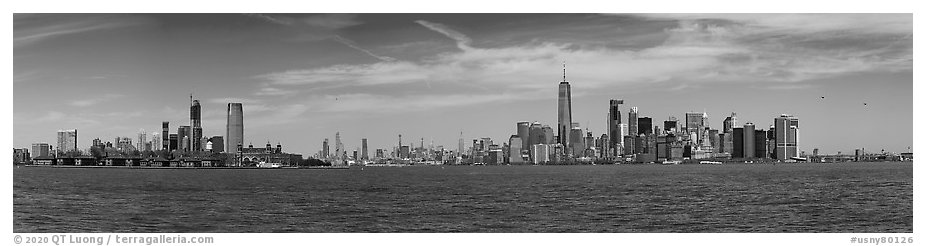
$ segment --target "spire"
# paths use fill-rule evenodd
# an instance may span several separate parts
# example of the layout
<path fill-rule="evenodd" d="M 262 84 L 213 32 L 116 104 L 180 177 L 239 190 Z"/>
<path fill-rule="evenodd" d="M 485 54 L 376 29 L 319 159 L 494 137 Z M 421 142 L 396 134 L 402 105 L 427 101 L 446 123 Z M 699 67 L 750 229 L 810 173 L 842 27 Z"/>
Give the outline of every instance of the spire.
<path fill-rule="evenodd" d="M 566 82 L 566 63 L 567 62 L 563 61 L 563 81 Z"/>

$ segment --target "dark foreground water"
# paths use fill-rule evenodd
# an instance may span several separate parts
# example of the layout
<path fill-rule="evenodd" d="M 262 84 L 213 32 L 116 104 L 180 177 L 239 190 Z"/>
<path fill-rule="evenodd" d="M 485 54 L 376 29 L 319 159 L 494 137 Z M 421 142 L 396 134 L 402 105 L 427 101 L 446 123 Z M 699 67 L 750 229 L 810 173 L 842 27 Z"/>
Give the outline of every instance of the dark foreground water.
<path fill-rule="evenodd" d="M 346 170 L 224 170 L 106 169 L 14 168 L 14 232 L 912 232 L 912 163 L 790 164 L 767 165 L 527 166 L 427 167 L 369 167 Z"/>

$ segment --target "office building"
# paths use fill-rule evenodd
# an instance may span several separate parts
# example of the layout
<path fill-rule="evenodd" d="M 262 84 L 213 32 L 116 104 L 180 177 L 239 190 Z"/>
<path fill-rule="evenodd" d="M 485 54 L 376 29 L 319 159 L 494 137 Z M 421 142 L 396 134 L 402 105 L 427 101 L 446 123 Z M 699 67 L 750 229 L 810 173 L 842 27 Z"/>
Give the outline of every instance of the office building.
<path fill-rule="evenodd" d="M 579 157 L 583 156 L 582 154 L 585 150 L 584 137 L 583 130 L 579 127 L 574 127 L 570 129 L 569 136 L 570 141 L 568 153 L 570 153 L 574 156 Z"/>
<path fill-rule="evenodd" d="M 523 143 L 519 135 L 511 135 L 508 142 L 509 150 L 509 163 L 514 164 L 520 164 L 524 162 L 522 157 Z"/>
<path fill-rule="evenodd" d="M 673 117 L 669 117 L 669 119 L 665 121 L 663 127 L 667 134 L 670 133 L 675 133 L 679 130 L 678 126 L 678 122 L 677 118 Z"/>
<path fill-rule="evenodd" d="M 768 152 L 767 145 L 767 132 L 763 130 L 755 130 L 755 144 L 754 142 L 755 150 L 755 158 L 769 158 Z"/>
<path fill-rule="evenodd" d="M 653 133 L 653 129 L 652 118 L 648 117 L 641 117 L 639 118 L 638 119 L 638 132 L 634 133 L 636 134 L 651 134 Z"/>
<path fill-rule="evenodd" d="M 202 133 L 201 118 L 201 106 L 198 100 L 192 100 L 192 93 L 191 96 L 190 118 L 191 124 L 190 141 L 191 151 L 200 151 L 204 149 L 200 140 L 204 138 Z"/>
<path fill-rule="evenodd" d="M 743 144 L 744 158 L 756 158 L 756 146 L 755 133 L 756 135 L 755 124 L 747 122 L 743 127 Z"/>
<path fill-rule="evenodd" d="M 167 121 L 163 121 L 162 124 L 161 140 L 163 141 L 162 144 L 162 149 L 169 150 L 170 150 L 169 127 L 169 122 Z"/>
<path fill-rule="evenodd" d="M 363 137 L 361 145 L 362 146 L 361 155 L 362 160 L 369 160 L 368 150 L 367 139 Z"/>
<path fill-rule="evenodd" d="M 744 145 L 744 132 L 743 128 L 739 127 L 732 128 L 732 149 L 731 156 L 734 158 L 745 158 Z"/>
<path fill-rule="evenodd" d="M 621 99 L 612 99 L 609 101 L 608 122 L 608 133 L 610 138 L 608 140 L 608 144 L 609 149 L 617 149 L 617 145 L 621 143 L 622 141 L 621 124 L 622 124 L 620 111 L 619 107 L 625 102 Z M 605 151 L 606 154 L 610 152 Z M 609 156 L 614 154 L 608 154 Z"/>
<path fill-rule="evenodd" d="M 170 151 L 179 150 L 179 147 L 181 146 L 178 145 L 179 141 L 178 135 L 176 134 L 169 134 L 168 141 L 168 150 Z"/>
<path fill-rule="evenodd" d="M 557 135 L 559 138 L 559 143 L 568 148 L 569 143 L 569 133 L 571 129 L 572 117 L 571 112 L 571 90 L 570 85 L 566 80 L 565 62 L 563 65 L 563 81 L 559 83 L 558 102 L 558 110 Z"/>
<path fill-rule="evenodd" d="M 191 128 L 190 126 L 179 126 L 177 132 L 178 138 L 179 144 L 178 142 L 179 148 L 180 150 L 185 151 L 191 151 L 190 146 L 191 142 L 189 142 L 190 140 Z"/>
<path fill-rule="evenodd" d="M 225 142 L 224 137 L 219 135 L 217 136 L 213 136 L 209 138 L 208 142 L 211 142 L 212 147 L 211 150 L 212 152 L 221 153 L 226 151 L 224 146 Z"/>
<path fill-rule="evenodd" d="M 540 122 L 535 122 L 530 125 L 529 130 L 529 137 L 527 143 L 532 146 L 532 145 L 544 143 L 544 139 L 545 139 L 543 130 L 542 126 Z"/>
<path fill-rule="evenodd" d="M 19 149 L 14 147 L 13 152 L 13 164 L 26 164 L 30 162 L 31 162 L 30 154 L 28 148 L 23 148 Z"/>
<path fill-rule="evenodd" d="M 243 107 L 241 103 L 229 103 L 227 107 L 227 112 L 226 139 L 226 148 L 232 150 L 236 150 L 240 147 L 237 146 L 243 146 L 244 135 L 243 118 Z"/>
<path fill-rule="evenodd" d="M 628 114 L 628 131 L 625 136 L 636 136 L 639 134 L 638 125 L 639 124 L 638 117 L 638 108 L 636 107 L 631 107 L 630 111 Z"/>
<path fill-rule="evenodd" d="M 140 128 L 137 139 L 136 148 L 137 150 L 142 151 L 146 150 L 145 145 L 147 142 L 147 134 L 145 130 Z"/>
<path fill-rule="evenodd" d="M 520 139 L 521 140 L 526 143 L 526 141 L 529 137 L 529 130 L 531 123 L 527 121 L 518 121 L 517 124 L 516 128 L 517 134 Z M 525 144 L 522 144 L 522 150 L 529 151 L 529 145 Z"/>
<path fill-rule="evenodd" d="M 799 148 L 799 129 L 798 118 L 783 113 L 781 116 L 774 119 L 775 136 L 776 146 L 776 159 L 781 160 L 786 160 L 795 157 L 800 157 Z"/>
<path fill-rule="evenodd" d="M 162 149 L 163 146 L 162 143 L 161 133 L 157 132 L 156 132 L 152 134 L 152 139 L 151 143 L 152 149 L 153 150 L 157 151 Z"/>
<path fill-rule="evenodd" d="M 59 130 L 57 133 L 57 137 L 58 153 L 65 153 L 71 151 L 77 151 L 78 149 L 77 145 L 78 139 L 77 132 L 76 128 L 71 130 Z"/>
<path fill-rule="evenodd" d="M 737 117 L 735 112 L 731 113 L 732 114 L 723 121 L 723 129 L 724 133 L 731 132 L 733 128 L 738 126 L 737 123 Z"/>
<path fill-rule="evenodd" d="M 53 152 L 52 151 L 52 146 L 46 143 L 33 143 L 32 146 L 32 150 L 31 155 L 32 158 L 39 157 L 47 157 L 52 156 Z"/>
<path fill-rule="evenodd" d="M 555 137 L 554 132 L 551 126 L 547 125 L 543 125 L 541 128 L 542 131 L 542 135 L 541 142 L 545 144 L 554 144 L 556 141 Z"/>

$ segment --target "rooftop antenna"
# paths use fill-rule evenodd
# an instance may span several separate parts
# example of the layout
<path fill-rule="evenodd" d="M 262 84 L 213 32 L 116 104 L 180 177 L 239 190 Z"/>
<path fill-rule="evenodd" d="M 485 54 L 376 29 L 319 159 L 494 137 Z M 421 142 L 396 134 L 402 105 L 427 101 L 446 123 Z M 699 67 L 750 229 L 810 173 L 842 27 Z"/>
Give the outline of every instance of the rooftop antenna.
<path fill-rule="evenodd" d="M 567 62 L 563 61 L 563 81 L 566 82 L 566 63 Z"/>

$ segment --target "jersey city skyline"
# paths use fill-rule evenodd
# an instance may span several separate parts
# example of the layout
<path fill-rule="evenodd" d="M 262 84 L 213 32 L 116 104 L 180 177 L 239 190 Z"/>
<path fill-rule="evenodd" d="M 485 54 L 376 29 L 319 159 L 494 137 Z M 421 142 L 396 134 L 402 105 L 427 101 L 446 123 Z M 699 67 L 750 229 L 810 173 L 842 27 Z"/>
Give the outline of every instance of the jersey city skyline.
<path fill-rule="evenodd" d="M 912 38 L 912 14 L 657 15 L 615 14 L 61 14 L 14 14 L 14 147 L 27 147 L 36 142 L 55 143 L 58 129 L 79 129 L 78 148 L 86 149 L 94 138 L 135 137 L 141 128 L 150 133 L 160 132 L 162 121 L 170 121 L 170 132 L 191 123 L 189 92 L 200 102 L 202 137 L 226 136 L 228 103 L 242 103 L 245 145 L 282 144 L 287 151 L 311 156 L 338 132 L 346 150 L 358 149 L 366 138 L 370 149 L 394 147 L 399 134 L 417 146 L 419 139 L 455 150 L 462 130 L 466 145 L 471 139 L 489 137 L 500 142 L 517 133 L 516 122 L 526 121 L 558 126 L 558 91 L 567 80 L 569 118 L 597 136 L 608 133 L 610 99 L 620 99 L 624 122 L 631 107 L 637 107 L 639 117 L 651 117 L 655 126 L 674 116 L 683 122 L 687 112 L 706 112 L 711 128 L 721 128 L 723 119 L 735 111 L 740 126 L 750 121 L 759 129 L 768 129 L 775 117 L 786 113 L 801 118 L 801 151 L 819 148 L 821 153 L 849 152 L 860 147 L 873 151 L 909 152 L 912 145 Z M 565 60 L 569 74 L 561 69 Z"/>

